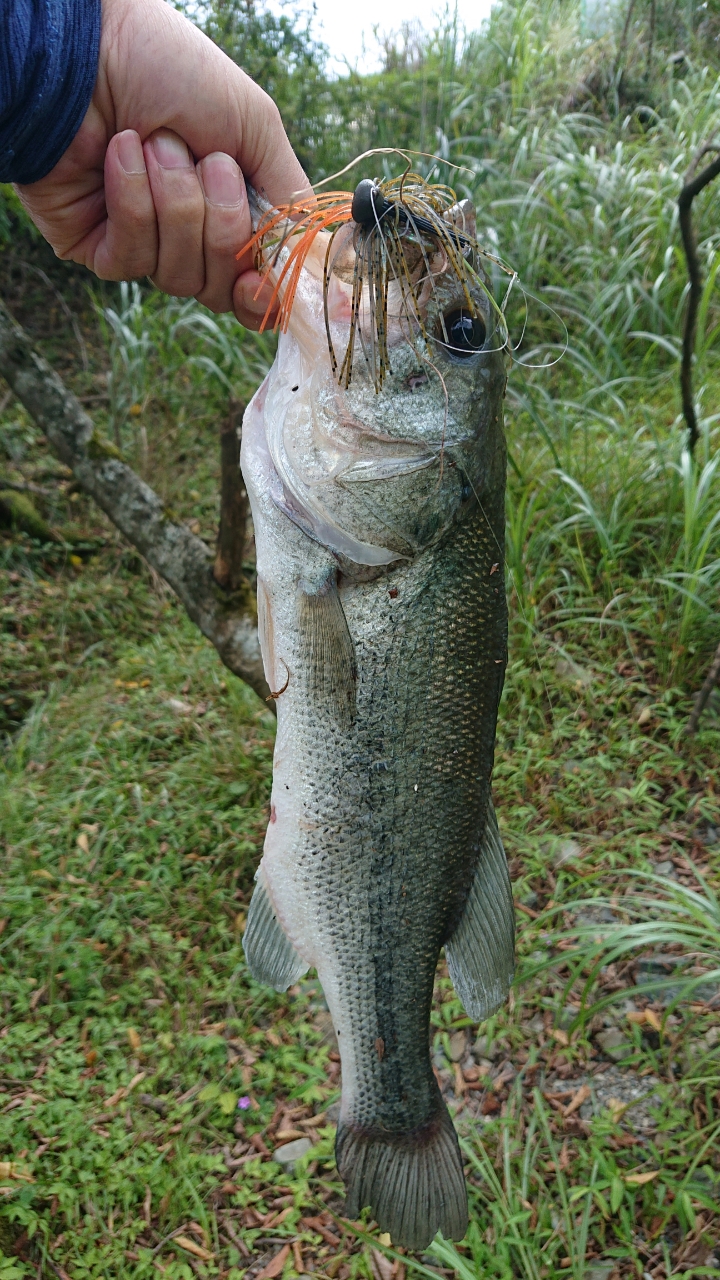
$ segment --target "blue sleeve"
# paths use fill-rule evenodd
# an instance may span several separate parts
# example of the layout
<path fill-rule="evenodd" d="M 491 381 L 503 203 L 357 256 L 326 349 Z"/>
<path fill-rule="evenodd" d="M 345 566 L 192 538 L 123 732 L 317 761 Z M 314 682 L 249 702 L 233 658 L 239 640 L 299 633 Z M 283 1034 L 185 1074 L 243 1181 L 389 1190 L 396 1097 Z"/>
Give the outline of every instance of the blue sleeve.
<path fill-rule="evenodd" d="M 91 100 L 96 78 L 101 24 L 100 0 L 0 0 L 0 182 L 33 183 L 48 174 L 68 147 L 80 126 Z"/>

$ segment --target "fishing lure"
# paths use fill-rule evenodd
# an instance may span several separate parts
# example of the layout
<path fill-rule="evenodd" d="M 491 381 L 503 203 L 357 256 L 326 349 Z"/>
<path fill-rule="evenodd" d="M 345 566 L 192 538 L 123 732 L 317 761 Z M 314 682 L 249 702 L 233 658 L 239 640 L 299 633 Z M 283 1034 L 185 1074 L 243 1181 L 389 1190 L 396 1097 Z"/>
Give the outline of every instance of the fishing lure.
<path fill-rule="evenodd" d="M 388 303 L 392 284 L 399 293 L 399 315 L 410 338 L 418 334 L 427 341 L 420 301 L 423 292 L 446 267 L 461 284 L 465 304 L 454 313 L 448 326 L 443 320 L 440 342 L 460 358 L 478 351 L 485 341 L 485 324 L 472 294 L 478 287 L 489 299 L 497 319 L 501 346 L 507 342 L 503 308 L 497 305 L 482 274 L 482 258 L 508 269 L 481 248 L 464 224 L 463 208 L 450 186 L 430 183 L 417 173 L 405 172 L 402 176 L 384 180 L 361 179 L 353 193 L 339 191 L 320 194 L 309 201 L 285 205 L 266 213 L 242 254 L 253 249 L 259 271 L 266 277 L 286 254 L 276 278 L 261 327 L 262 332 L 278 304 L 274 329 L 286 331 L 301 273 L 317 235 L 329 231 L 323 270 L 324 318 L 332 370 L 340 386 L 347 389 L 351 383 L 356 342 L 358 338 L 376 392 L 381 389 L 390 366 L 388 339 Z M 347 248 L 352 248 L 350 323 L 346 349 L 340 360 L 335 350 L 328 308 L 329 284 L 334 273 L 341 277 L 348 259 Z"/>

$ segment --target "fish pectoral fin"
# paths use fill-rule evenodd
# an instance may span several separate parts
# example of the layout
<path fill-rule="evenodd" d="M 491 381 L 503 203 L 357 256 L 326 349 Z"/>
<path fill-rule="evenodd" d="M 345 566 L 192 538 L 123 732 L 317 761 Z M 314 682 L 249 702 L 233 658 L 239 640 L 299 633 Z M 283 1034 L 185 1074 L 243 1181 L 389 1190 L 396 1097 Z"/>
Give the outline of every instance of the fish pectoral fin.
<path fill-rule="evenodd" d="M 262 879 L 258 877 L 251 900 L 243 942 L 245 956 L 253 978 L 258 982 L 272 987 L 279 992 L 284 992 L 310 968 L 301 958 L 284 932 L 273 907 L 266 885 Z"/>
<path fill-rule="evenodd" d="M 317 588 L 304 581 L 299 582 L 297 597 L 302 646 L 301 665 L 308 687 L 308 695 L 319 711 L 329 710 L 345 728 L 353 721 L 356 709 L 356 665 L 354 648 L 333 570 Z"/>
<path fill-rule="evenodd" d="M 446 956 L 451 979 L 467 1013 L 475 1021 L 484 1021 L 505 1001 L 514 974 L 514 908 L 506 858 L 493 806 L 490 801 L 479 859 L 467 903 L 460 922 L 445 947 Z"/>

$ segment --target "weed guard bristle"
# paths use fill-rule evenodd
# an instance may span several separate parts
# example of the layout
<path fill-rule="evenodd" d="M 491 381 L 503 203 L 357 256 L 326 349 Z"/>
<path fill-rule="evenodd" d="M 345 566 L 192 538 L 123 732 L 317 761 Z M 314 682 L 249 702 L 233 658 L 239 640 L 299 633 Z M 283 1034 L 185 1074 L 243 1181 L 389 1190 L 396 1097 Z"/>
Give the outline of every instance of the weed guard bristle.
<path fill-rule="evenodd" d="M 428 283 L 433 290 L 438 272 L 452 271 L 463 288 L 465 308 L 472 319 L 480 318 L 474 291 L 486 295 L 496 316 L 503 346 L 507 338 L 502 306 L 498 307 L 480 273 L 480 259 L 487 259 L 515 278 L 495 257 L 486 253 L 462 225 L 463 217 L 454 191 L 446 185 L 432 184 L 418 174 L 406 171 L 402 176 L 386 180 L 363 179 L 353 192 L 330 192 L 268 212 L 242 253 L 254 249 L 257 267 L 265 278 L 285 254 L 261 326 L 262 332 L 279 301 L 274 328 L 286 331 L 304 264 L 318 234 L 329 232 L 323 268 L 323 293 L 326 330 L 332 369 L 341 387 L 348 388 L 352 378 L 355 344 L 358 334 L 367 368 L 376 391 L 380 391 L 390 366 L 388 343 L 388 295 L 393 284 L 399 292 L 399 318 L 410 341 L 427 338 L 420 303 L 421 293 Z M 333 252 L 339 230 L 352 223 L 352 245 L 354 252 L 349 336 L 342 360 L 338 362 L 333 342 L 328 305 L 329 288 L 339 255 Z M 366 330 L 360 320 L 366 313 L 370 316 Z"/>

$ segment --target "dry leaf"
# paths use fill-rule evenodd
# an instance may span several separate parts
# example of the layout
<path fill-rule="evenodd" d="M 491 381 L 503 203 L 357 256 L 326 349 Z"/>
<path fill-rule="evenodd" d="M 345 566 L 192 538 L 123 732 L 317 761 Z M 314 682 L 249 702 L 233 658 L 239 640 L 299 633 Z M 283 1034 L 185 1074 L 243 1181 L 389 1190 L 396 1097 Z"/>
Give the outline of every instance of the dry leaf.
<path fill-rule="evenodd" d="M 644 1185 L 655 1179 L 659 1174 L 660 1170 L 654 1170 L 646 1172 L 626 1174 L 624 1178 L 626 1184 L 635 1185 Z"/>
<path fill-rule="evenodd" d="M 656 1012 L 650 1009 L 645 1009 L 645 1020 L 647 1024 L 653 1028 L 656 1032 L 661 1033 L 662 1029 L 662 1024 L 660 1018 Z"/>
<path fill-rule="evenodd" d="M 18 1168 L 17 1163 L 13 1161 L 0 1161 L 0 1180 L 12 1180 L 30 1182 L 34 1181 L 32 1175 Z"/>
<path fill-rule="evenodd" d="M 291 1247 L 288 1243 L 275 1256 L 256 1276 L 255 1280 L 273 1280 L 281 1274 L 284 1268 L 285 1263 L 291 1251 Z"/>
<path fill-rule="evenodd" d="M 612 1120 L 616 1123 L 626 1110 L 629 1104 L 622 1102 L 616 1098 L 612 1097 L 608 1101 L 607 1105 L 611 1115 Z"/>
<path fill-rule="evenodd" d="M 184 1235 L 174 1236 L 174 1243 L 178 1245 L 187 1252 L 205 1261 L 211 1261 L 214 1256 L 211 1252 Z M 272 1275 L 277 1275 L 277 1272 L 273 1272 Z"/>
<path fill-rule="evenodd" d="M 551 1030 L 551 1035 L 561 1046 L 566 1047 L 569 1045 L 569 1037 L 567 1032 L 560 1028 L 555 1028 Z"/>
<path fill-rule="evenodd" d="M 142 1042 L 139 1034 L 135 1028 L 128 1028 L 127 1033 L 127 1038 L 130 1045 L 134 1051 L 138 1051 L 141 1047 Z"/>
<path fill-rule="evenodd" d="M 574 1095 L 564 1111 L 564 1116 L 567 1118 L 579 1109 L 591 1096 L 591 1089 L 587 1084 L 583 1084 Z"/>
<path fill-rule="evenodd" d="M 76 845 L 83 853 L 88 854 L 89 852 L 89 842 L 87 833 L 81 830 L 76 839 Z"/>
<path fill-rule="evenodd" d="M 394 1270 L 393 1263 L 386 1257 L 376 1249 L 372 1248 L 372 1268 L 377 1280 L 393 1280 Z"/>

